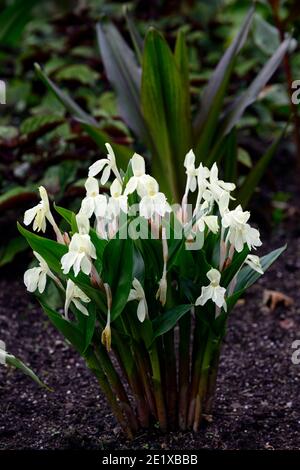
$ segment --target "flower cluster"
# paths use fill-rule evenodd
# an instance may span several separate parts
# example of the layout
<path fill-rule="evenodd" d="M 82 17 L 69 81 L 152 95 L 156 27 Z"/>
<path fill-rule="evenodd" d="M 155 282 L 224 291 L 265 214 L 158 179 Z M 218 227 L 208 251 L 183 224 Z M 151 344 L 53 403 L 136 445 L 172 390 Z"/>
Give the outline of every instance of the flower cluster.
<path fill-rule="evenodd" d="M 97 279 L 101 286 L 99 274 L 95 272 L 93 262 L 97 257 L 95 248 L 90 237 L 90 221 L 94 216 L 94 225 L 99 238 L 112 239 L 118 230 L 120 214 L 126 215 L 130 210 L 128 196 L 137 193 L 139 208 L 139 215 L 151 223 L 158 220 L 163 249 L 163 273 L 158 283 L 157 298 L 165 306 L 167 293 L 167 278 L 168 244 L 163 220 L 173 211 L 164 194 L 160 192 L 158 182 L 146 172 L 145 158 L 135 153 L 130 162 L 131 173 L 127 181 L 121 176 L 112 147 L 107 143 L 108 157 L 95 162 L 89 169 L 89 175 L 85 184 L 86 196 L 82 201 L 80 210 L 76 217 L 78 232 L 73 234 L 71 240 L 60 232 L 51 213 L 47 194 L 44 188 L 40 187 L 41 203 L 25 212 L 24 221 L 25 225 L 33 224 L 33 229 L 45 231 L 47 219 L 54 228 L 58 242 L 68 245 L 68 251 L 61 259 L 62 273 L 67 275 L 72 269 L 75 277 L 81 272 Z M 242 252 L 246 244 L 249 251 L 261 245 L 259 231 L 248 224 L 250 213 L 239 206 L 231 210 L 230 204 L 234 199 L 231 193 L 236 188 L 234 184 L 225 182 L 219 178 L 216 163 L 210 170 L 201 164 L 195 167 L 195 154 L 191 149 L 185 157 L 184 165 L 187 177 L 185 191 L 179 211 L 174 212 L 183 227 L 192 227 L 186 236 L 189 241 L 198 238 L 200 250 L 203 246 L 208 233 L 219 234 L 219 266 L 210 269 L 207 273 L 209 284 L 202 287 L 201 292 L 194 304 L 204 306 L 209 299 L 216 304 L 216 315 L 222 308 L 227 311 L 226 298 L 226 289 L 220 285 L 222 271 L 231 261 L 235 252 Z M 38 289 L 41 294 L 46 287 L 46 277 L 49 276 L 60 288 L 64 289 L 58 277 L 52 273 L 44 259 L 35 252 L 40 265 L 25 272 L 24 281 L 28 291 L 32 292 Z M 91 300 L 69 279 L 66 288 L 65 315 L 67 319 L 69 305 L 72 301 L 81 313 L 88 316 L 86 305 Z M 134 279 L 128 301 L 138 300 L 137 313 L 139 319 L 142 323 L 148 314 L 147 302 L 143 287 L 138 279 Z M 259 257 L 249 253 L 244 262 L 257 272 L 263 274 Z M 112 173 L 115 177 L 110 186 L 110 195 L 100 192 L 99 181 L 95 178 L 100 172 L 100 184 L 106 184 Z M 195 207 L 188 204 L 189 193 L 197 191 Z M 238 272 L 227 290 L 231 294 Z"/>

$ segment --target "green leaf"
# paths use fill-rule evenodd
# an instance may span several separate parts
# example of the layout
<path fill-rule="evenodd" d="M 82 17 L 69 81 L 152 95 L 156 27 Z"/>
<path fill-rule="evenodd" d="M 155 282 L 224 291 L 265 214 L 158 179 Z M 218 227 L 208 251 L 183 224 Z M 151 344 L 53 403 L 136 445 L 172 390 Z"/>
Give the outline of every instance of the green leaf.
<path fill-rule="evenodd" d="M 180 305 L 171 309 L 157 317 L 153 320 L 154 338 L 155 339 L 173 329 L 177 323 L 186 313 L 190 311 L 193 305 L 191 304 L 183 304 L 185 305 Z"/>
<path fill-rule="evenodd" d="M 50 91 L 52 91 L 58 99 L 66 108 L 72 115 L 92 125 L 97 126 L 97 121 L 80 107 L 68 94 L 60 89 L 47 75 L 41 68 L 39 64 L 35 64 L 35 69 L 39 77 Z"/>
<path fill-rule="evenodd" d="M 23 237 L 19 236 L 19 237 L 12 238 L 8 243 L 8 244 L 0 246 L 0 267 L 11 262 L 17 254 L 22 252 L 25 251 L 28 246 L 26 241 Z"/>
<path fill-rule="evenodd" d="M 143 114 L 152 140 L 155 144 L 153 148 L 152 172 L 155 178 L 160 177 L 162 189 L 171 200 L 179 201 L 184 191 L 184 173 L 177 169 L 182 166 L 185 154 L 191 147 L 191 131 L 190 110 L 184 83 L 173 55 L 167 43 L 160 33 L 151 28 L 146 37 L 143 57 L 141 102 Z M 161 175 L 165 176 L 161 180 Z"/>
<path fill-rule="evenodd" d="M 134 46 L 135 52 L 140 64 L 141 64 L 142 60 L 143 48 L 143 40 L 140 35 L 133 20 L 131 13 L 127 5 L 125 5 L 124 8 L 124 13 L 127 25 L 131 38 L 132 42 Z"/>
<path fill-rule="evenodd" d="M 178 32 L 176 40 L 175 49 L 175 59 L 177 67 L 181 75 L 182 80 L 183 84 L 183 89 L 186 94 L 186 100 L 188 108 L 190 109 L 190 92 L 189 69 L 189 59 L 187 46 L 186 42 L 185 31 L 181 28 Z"/>
<path fill-rule="evenodd" d="M 26 375 L 28 376 L 35 382 L 40 386 L 45 388 L 49 391 L 53 391 L 47 385 L 43 383 L 35 373 L 25 364 L 19 359 L 13 355 L 8 353 L 5 353 L 5 363 L 10 366 L 12 366 L 20 370 Z"/>
<path fill-rule="evenodd" d="M 110 23 L 97 23 L 97 37 L 101 55 L 108 78 L 117 94 L 120 115 L 126 123 L 140 139 L 147 143 L 148 135 L 140 107 L 141 70 L 139 68 L 133 53 L 124 40 L 116 28 Z"/>
<path fill-rule="evenodd" d="M 237 283 L 235 290 L 236 291 L 243 289 L 244 290 L 248 289 L 252 285 L 262 276 L 259 273 L 250 268 L 250 266 L 245 266 L 240 272 L 238 276 Z M 269 268 L 286 249 L 288 245 L 285 245 L 279 248 L 264 256 L 260 259 L 262 268 L 264 272 Z"/>
<path fill-rule="evenodd" d="M 20 132 L 25 135 L 29 135 L 37 132 L 44 128 L 51 130 L 57 125 L 62 123 L 60 116 L 48 114 L 50 115 L 43 115 L 31 116 L 23 121 L 20 127 Z"/>
<path fill-rule="evenodd" d="M 72 218 L 74 213 L 70 210 L 64 208 L 56 205 L 55 203 L 54 206 L 54 207 L 58 214 L 60 214 L 63 218 L 65 220 L 71 225 L 72 223 Z"/>
<path fill-rule="evenodd" d="M 38 2 L 38 0 L 26 0 L 26 2 L 23 0 L 16 0 L 10 3 L 7 7 L 3 9 L 0 15 L 0 42 L 3 47 L 4 45 L 13 46 L 18 45 L 19 40 L 22 33 L 26 25 L 31 18 L 31 14 L 34 7 Z"/>
<path fill-rule="evenodd" d="M 234 126 L 238 123 L 246 108 L 256 101 L 258 95 L 280 65 L 284 57 L 291 47 L 291 39 L 289 38 L 284 40 L 274 54 L 268 61 L 244 93 L 235 101 L 226 114 L 223 120 L 220 133 L 220 137 L 229 133 Z"/>
<path fill-rule="evenodd" d="M 235 252 L 234 255 L 233 259 L 231 263 L 222 273 L 222 275 L 220 285 L 226 288 L 227 288 L 229 284 L 236 274 L 244 262 L 249 253 L 249 249 L 247 245 L 246 244 L 244 248 L 241 253 Z"/>
<path fill-rule="evenodd" d="M 263 19 L 259 14 L 255 14 L 254 18 L 253 29 L 253 36 L 255 45 L 263 52 L 268 56 L 272 55 L 279 46 L 279 38 L 278 29 Z"/>
<path fill-rule="evenodd" d="M 276 152 L 278 148 L 279 144 L 285 133 L 287 127 L 285 127 L 278 137 L 274 141 L 264 154 L 255 165 L 249 173 L 246 178 L 242 186 L 239 190 L 237 199 L 244 209 L 247 206 L 254 192 L 258 186 L 269 164 Z"/>
<path fill-rule="evenodd" d="M 127 239 L 111 239 L 106 246 L 103 253 L 103 268 L 102 275 L 104 282 L 109 284 L 112 292 L 112 300 L 111 319 L 112 321 L 118 317 L 122 312 L 127 302 L 132 283 L 133 275 L 133 241 L 129 238 Z"/>
<path fill-rule="evenodd" d="M 236 57 L 246 41 L 253 18 L 254 10 L 253 6 L 248 13 L 240 30 L 230 46 L 226 51 L 216 68 L 203 94 L 200 111 L 196 117 L 194 123 L 194 131 L 197 155 L 201 156 L 201 159 L 205 159 L 205 155 L 207 155 L 213 139 L 219 119 L 220 114 L 226 94 L 231 75 L 234 67 Z"/>
<path fill-rule="evenodd" d="M 56 74 L 56 79 L 60 81 L 63 80 L 74 80 L 87 85 L 93 85 L 99 77 L 98 73 L 97 73 L 92 69 L 88 66 L 84 64 L 76 64 L 72 65 L 69 65 L 59 70 Z"/>
<path fill-rule="evenodd" d="M 73 324 L 72 322 L 68 321 L 61 315 L 56 312 L 49 307 L 43 300 L 39 299 L 40 304 L 52 323 L 58 331 L 60 331 L 63 335 L 73 346 L 80 354 L 83 354 L 86 345 L 85 336 L 80 330 L 77 325 Z"/>
<path fill-rule="evenodd" d="M 20 232 L 26 239 L 32 250 L 38 252 L 45 260 L 49 266 L 51 270 L 52 270 L 59 274 L 62 274 L 61 265 L 61 258 L 68 250 L 66 246 L 44 237 L 41 237 L 27 230 L 18 223 L 17 225 Z"/>

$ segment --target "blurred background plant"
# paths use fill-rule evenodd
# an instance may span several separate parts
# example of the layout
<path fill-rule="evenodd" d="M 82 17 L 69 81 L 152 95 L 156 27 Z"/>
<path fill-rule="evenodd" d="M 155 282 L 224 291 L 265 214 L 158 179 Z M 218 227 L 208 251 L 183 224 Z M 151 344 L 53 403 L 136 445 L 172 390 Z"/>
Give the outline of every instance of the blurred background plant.
<path fill-rule="evenodd" d="M 128 155 L 127 146 L 144 152 L 141 139 L 136 141 L 128 123 L 120 117 L 115 94 L 107 76 L 112 79 L 97 50 L 95 24 L 105 15 L 121 34 L 131 46 L 130 32 L 144 38 L 150 23 L 163 32 L 168 44 L 174 49 L 178 29 L 182 29 L 178 40 L 177 57 L 183 52 L 180 48 L 185 36 L 188 52 L 191 110 L 194 115 L 205 86 L 222 55 L 240 29 L 252 2 L 240 0 L 188 1 L 155 1 L 147 3 L 140 1 L 130 2 L 130 9 L 134 10 L 135 26 L 123 14 L 123 2 L 94 1 L 68 2 L 15 1 L 1 1 L 0 27 L 0 46 L 1 79 L 7 81 L 7 106 L 1 106 L 0 130 L 0 226 L 8 245 L 0 238 L 0 266 L 8 263 L 19 252 L 25 249 L 24 241 L 17 236 L 13 221 L 18 210 L 22 212 L 35 198 L 34 188 L 43 183 L 58 202 L 64 193 L 64 204 L 76 211 L 76 196 L 82 195 L 84 190 L 82 178 L 91 161 L 97 159 L 106 139 L 118 144 L 118 154 L 123 149 L 124 161 Z M 271 150 L 264 160 L 266 166 L 277 145 L 274 135 L 281 135 L 292 112 L 295 123 L 295 109 L 291 110 L 286 79 L 287 67 L 281 67 L 267 86 L 263 85 L 257 99 L 237 123 L 237 130 L 230 133 L 227 140 L 228 155 L 236 155 L 237 160 L 224 158 L 231 165 L 224 165 L 224 177 L 230 179 L 230 171 L 240 186 L 265 152 L 266 146 Z M 299 9 L 296 2 L 287 1 L 277 2 L 259 1 L 257 5 L 249 35 L 232 71 L 228 86 L 231 96 L 239 95 L 253 80 L 283 39 L 283 32 L 293 29 L 295 38 L 299 27 Z M 34 69 L 35 61 L 43 66 L 43 71 L 61 89 L 65 90 L 87 114 L 80 117 L 86 120 L 88 114 L 89 126 L 83 126 L 74 118 L 75 112 L 69 114 L 53 93 L 43 85 Z M 290 63 L 291 74 L 296 77 L 300 66 L 297 54 L 293 54 Z M 294 139 L 284 139 L 284 151 L 293 152 Z M 161 37 L 152 32 L 152 38 L 167 48 Z M 228 103 L 227 94 L 223 93 L 224 105 Z M 274 188 L 275 195 L 280 188 Z"/>

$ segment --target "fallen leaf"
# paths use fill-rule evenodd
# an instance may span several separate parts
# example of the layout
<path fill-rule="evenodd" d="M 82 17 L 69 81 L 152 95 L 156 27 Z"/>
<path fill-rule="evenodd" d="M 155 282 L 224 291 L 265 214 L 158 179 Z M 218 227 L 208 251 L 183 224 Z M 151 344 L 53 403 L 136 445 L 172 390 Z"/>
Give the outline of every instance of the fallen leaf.
<path fill-rule="evenodd" d="M 291 319 L 283 319 L 285 320 L 281 320 L 279 323 L 281 327 L 282 328 L 288 330 L 293 328 L 295 324 L 293 320 Z"/>
<path fill-rule="evenodd" d="M 263 305 L 267 305 L 271 311 L 274 311 L 278 304 L 282 304 L 286 307 L 293 305 L 294 301 L 292 298 L 278 291 L 270 290 L 265 289 L 263 295 Z"/>

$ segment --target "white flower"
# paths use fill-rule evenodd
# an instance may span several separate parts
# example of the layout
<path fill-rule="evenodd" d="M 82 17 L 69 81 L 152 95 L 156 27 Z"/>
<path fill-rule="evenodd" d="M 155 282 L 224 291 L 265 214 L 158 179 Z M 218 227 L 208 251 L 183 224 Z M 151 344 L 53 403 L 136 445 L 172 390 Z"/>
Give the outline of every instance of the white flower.
<path fill-rule="evenodd" d="M 44 292 L 46 285 L 47 275 L 53 279 L 53 280 L 57 281 L 56 277 L 51 271 L 46 262 L 36 251 L 32 252 L 39 262 L 39 266 L 28 269 L 24 274 L 24 283 L 26 287 L 29 292 L 34 292 L 37 288 L 41 294 Z"/>
<path fill-rule="evenodd" d="M 72 266 L 76 277 L 81 269 L 85 274 L 89 275 L 92 269 L 91 258 L 96 259 L 96 253 L 95 248 L 91 241 L 89 234 L 83 234 L 75 233 L 72 237 L 69 247 L 69 251 L 62 257 L 61 262 L 64 274 L 68 274 Z"/>
<path fill-rule="evenodd" d="M 186 154 L 184 162 L 184 166 L 186 169 L 187 180 L 185 192 L 186 195 L 189 191 L 193 192 L 196 190 L 197 184 L 197 177 L 198 171 L 195 167 L 195 155 L 192 149 Z"/>
<path fill-rule="evenodd" d="M 196 299 L 195 305 L 199 305 L 203 306 L 207 301 L 211 299 L 219 308 L 223 307 L 226 312 L 227 310 L 227 306 L 225 298 L 226 289 L 220 286 L 221 275 L 219 271 L 213 268 L 207 273 L 208 280 L 209 278 L 210 283 L 207 287 L 202 286 L 201 295 Z"/>
<path fill-rule="evenodd" d="M 128 209 L 127 200 L 127 196 L 123 195 L 122 194 L 122 186 L 116 178 L 112 184 L 111 183 L 110 192 L 111 196 L 108 203 L 107 209 L 107 213 L 108 217 L 116 217 L 120 214 L 120 210 L 121 210 L 125 213 L 127 213 Z"/>
<path fill-rule="evenodd" d="M 198 191 L 196 204 L 194 213 L 196 214 L 202 200 L 204 192 L 207 189 L 208 183 L 207 177 L 208 178 L 210 174 L 210 172 L 208 168 L 203 166 L 201 162 L 197 170 L 197 179 Z"/>
<path fill-rule="evenodd" d="M 258 256 L 249 254 L 251 255 L 248 255 L 245 261 L 245 263 L 249 265 L 252 269 L 263 275 L 264 273 L 264 272 L 261 265 L 260 259 Z"/>
<path fill-rule="evenodd" d="M 0 340 L 0 364 L 6 365 L 6 358 L 8 354 L 6 350 L 6 345 L 4 341 Z"/>
<path fill-rule="evenodd" d="M 106 211 L 107 207 L 107 199 L 105 195 L 99 195 L 99 185 L 97 180 L 93 177 L 89 177 L 86 181 L 85 185 L 86 191 L 86 196 L 83 200 L 81 206 L 80 212 L 84 214 L 89 218 L 91 217 L 93 213 L 98 217 L 103 217 Z"/>
<path fill-rule="evenodd" d="M 69 307 L 71 302 L 73 302 L 77 309 L 83 314 L 87 316 L 89 315 L 87 308 L 83 305 L 82 306 L 82 302 L 86 303 L 90 302 L 90 300 L 85 294 L 73 281 L 69 279 L 67 282 L 66 292 L 66 296 L 64 309 L 65 317 L 68 318 L 68 313 Z"/>
<path fill-rule="evenodd" d="M 212 193 L 215 200 L 218 201 L 221 195 L 224 190 L 228 192 L 233 191 L 235 188 L 235 184 L 231 183 L 228 183 L 218 179 L 218 169 L 216 163 L 214 163 L 210 171 L 210 175 L 208 187 L 211 192 Z"/>
<path fill-rule="evenodd" d="M 24 224 L 27 226 L 31 224 L 34 220 L 33 227 L 34 232 L 35 230 L 45 232 L 46 228 L 46 219 L 51 219 L 52 221 L 52 216 L 50 210 L 49 201 L 46 189 L 42 186 L 40 186 L 39 189 L 41 200 L 38 205 L 37 205 L 32 208 L 27 210 L 24 215 Z"/>
<path fill-rule="evenodd" d="M 147 176 L 145 172 L 145 161 L 143 157 L 135 152 L 131 160 L 131 164 L 133 175 L 129 180 L 126 186 L 124 193 L 125 196 L 132 194 L 136 190 L 138 194 L 141 198 L 145 193 L 144 188 L 145 180 Z"/>
<path fill-rule="evenodd" d="M 89 219 L 86 214 L 81 211 L 79 211 L 79 212 L 76 216 L 76 221 L 78 229 L 79 234 L 89 234 L 90 228 L 90 223 Z"/>
<path fill-rule="evenodd" d="M 218 232 L 219 228 L 218 219 L 218 217 L 213 215 L 209 215 L 207 216 L 203 216 L 198 220 L 196 224 L 198 229 L 200 232 L 204 232 L 205 228 L 205 224 L 209 229 L 210 231 L 214 233 L 214 234 Z"/>
<path fill-rule="evenodd" d="M 141 199 L 139 207 L 140 215 L 148 219 L 152 218 L 156 214 L 163 217 L 166 213 L 172 211 L 168 203 L 165 195 L 161 192 L 159 192 L 159 187 L 157 181 L 149 175 L 145 181 L 145 189 L 146 195 Z"/>
<path fill-rule="evenodd" d="M 248 246 L 249 250 L 256 247 L 261 246 L 260 235 L 258 230 L 250 226 L 247 222 L 250 216 L 250 212 L 242 210 L 241 206 L 239 206 L 232 211 L 229 211 L 225 213 L 222 219 L 222 224 L 224 228 L 228 228 L 228 233 L 225 241 L 230 241 L 230 242 L 237 252 L 242 252 L 245 242 Z"/>
<path fill-rule="evenodd" d="M 148 315 L 148 308 L 144 290 L 141 284 L 135 277 L 132 283 L 133 287 L 129 293 L 128 302 L 133 300 L 137 300 L 138 302 L 137 315 L 140 322 L 143 322 Z"/>
<path fill-rule="evenodd" d="M 103 170 L 102 176 L 100 181 L 102 185 L 106 184 L 110 176 L 110 174 L 112 171 L 121 184 L 122 180 L 116 164 L 115 154 L 110 144 L 106 142 L 106 146 L 108 153 L 106 159 L 101 159 L 97 161 L 89 167 L 89 177 L 94 177 Z"/>

